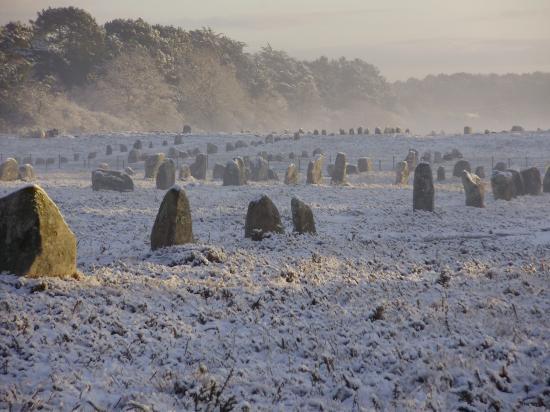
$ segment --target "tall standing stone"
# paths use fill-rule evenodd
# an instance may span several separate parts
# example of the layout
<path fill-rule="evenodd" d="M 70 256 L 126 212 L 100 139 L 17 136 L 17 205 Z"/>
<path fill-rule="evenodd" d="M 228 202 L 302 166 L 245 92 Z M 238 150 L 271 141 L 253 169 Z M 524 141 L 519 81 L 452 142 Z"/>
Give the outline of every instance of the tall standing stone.
<path fill-rule="evenodd" d="M 306 204 L 294 196 L 291 201 L 291 209 L 294 232 L 302 234 L 306 233 L 310 233 L 312 234 L 316 233 L 316 229 L 313 214 L 311 208 Z"/>
<path fill-rule="evenodd" d="M 314 160 L 310 161 L 308 165 L 307 174 L 307 184 L 318 184 L 322 182 L 322 170 L 324 159 L 323 155 L 316 155 Z"/>
<path fill-rule="evenodd" d="M 339 152 L 336 156 L 334 170 L 332 174 L 332 178 L 331 182 L 334 184 L 340 184 L 345 183 L 346 179 L 346 168 L 347 164 L 346 159 L 346 154 Z"/>
<path fill-rule="evenodd" d="M 156 153 L 158 154 L 148 155 L 145 159 L 145 178 L 155 178 L 157 174 L 159 168 L 165 158 L 165 153 Z"/>
<path fill-rule="evenodd" d="M 159 167 L 156 177 L 156 189 L 166 190 L 173 186 L 174 186 L 176 178 L 176 166 L 175 162 L 171 159 L 165 159 Z"/>
<path fill-rule="evenodd" d="M 413 187 L 413 210 L 434 211 L 434 196 L 435 192 L 434 188 L 432 172 L 430 165 L 427 163 L 421 163 L 415 168 Z"/>
<path fill-rule="evenodd" d="M 0 272 L 5 271 L 21 276 L 36 277 L 42 276 L 59 277 L 64 277 L 76 274 L 76 265 L 77 249 L 76 238 L 65 222 L 59 210 L 43 189 L 36 185 L 32 185 L 12 193 L 0 199 Z"/>
<path fill-rule="evenodd" d="M 160 207 L 153 226 L 150 239 L 151 241 L 151 249 L 154 250 L 165 247 L 184 244 L 193 242 L 193 235 L 191 215 L 189 203 L 184 190 L 177 186 L 173 186 L 165 195 Z"/>
<path fill-rule="evenodd" d="M 395 184 L 398 185 L 407 185 L 409 181 L 409 170 L 408 163 L 405 161 L 401 161 L 396 164 L 396 175 Z"/>
<path fill-rule="evenodd" d="M 286 173 L 285 174 L 285 178 L 284 183 L 288 185 L 294 185 L 298 184 L 298 170 L 295 164 L 290 164 L 287 169 Z"/>
<path fill-rule="evenodd" d="M 200 153 L 196 155 L 195 161 L 190 167 L 192 176 L 197 179 L 202 180 L 206 180 L 207 168 L 207 155 Z"/>
<path fill-rule="evenodd" d="M 19 166 L 17 160 L 11 158 L 7 158 L 0 166 L 0 181 L 14 181 L 18 179 L 19 175 Z"/>
<path fill-rule="evenodd" d="M 541 175 L 539 169 L 536 167 L 530 167 L 532 168 L 525 169 L 521 171 L 521 175 L 524 181 L 525 193 L 529 195 L 538 195 L 541 193 L 542 183 Z"/>
<path fill-rule="evenodd" d="M 462 181 L 465 192 L 465 200 L 466 206 L 469 206 L 481 208 L 485 207 L 484 200 L 484 195 L 485 191 L 484 184 L 480 177 L 474 174 L 472 174 L 464 170 L 462 177 Z"/>
<path fill-rule="evenodd" d="M 455 165 L 453 171 L 453 176 L 456 177 L 462 177 L 462 172 L 465 170 L 470 173 L 471 173 L 471 167 L 469 162 L 465 160 L 459 160 Z"/>
<path fill-rule="evenodd" d="M 251 201 L 249 204 L 246 217 L 245 228 L 245 237 L 250 238 L 253 240 L 261 240 L 266 237 L 268 233 L 284 233 L 284 228 L 281 222 L 279 211 L 269 197 L 263 194 L 259 199 Z"/>

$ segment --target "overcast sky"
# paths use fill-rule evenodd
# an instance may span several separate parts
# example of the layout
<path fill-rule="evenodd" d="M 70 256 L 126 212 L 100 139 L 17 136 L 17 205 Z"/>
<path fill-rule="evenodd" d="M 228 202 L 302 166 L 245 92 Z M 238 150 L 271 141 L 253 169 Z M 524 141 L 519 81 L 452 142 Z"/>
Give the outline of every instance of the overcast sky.
<path fill-rule="evenodd" d="M 35 18 L 37 11 L 42 8 L 72 5 L 86 9 L 101 23 L 116 18 L 142 18 L 151 23 L 170 24 L 190 29 L 206 26 L 245 42 L 252 51 L 268 43 L 277 49 L 285 50 L 294 57 L 311 59 L 323 55 L 331 57 L 358 57 L 376 65 L 389 80 L 405 79 L 412 76 L 421 77 L 431 73 L 452 73 L 461 71 L 483 73 L 550 71 L 550 0 L 280 0 L 275 1 L 255 0 L 159 0 L 151 1 L 129 0 L 78 0 L 66 1 L 44 0 L 0 0 L 0 23 L 15 20 L 25 21 Z"/>

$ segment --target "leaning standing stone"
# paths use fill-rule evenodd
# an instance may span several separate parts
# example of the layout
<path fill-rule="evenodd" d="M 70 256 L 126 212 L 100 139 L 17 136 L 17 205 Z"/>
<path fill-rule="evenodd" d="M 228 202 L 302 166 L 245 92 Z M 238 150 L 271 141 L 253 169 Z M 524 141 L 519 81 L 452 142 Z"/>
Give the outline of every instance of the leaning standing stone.
<path fill-rule="evenodd" d="M 322 155 L 316 155 L 314 160 L 310 161 L 308 165 L 307 174 L 307 184 L 317 184 L 321 183 L 322 179 L 322 170 L 324 158 Z"/>
<path fill-rule="evenodd" d="M 413 187 L 413 210 L 434 211 L 434 189 L 433 178 L 431 168 L 428 163 L 421 163 L 415 168 Z"/>
<path fill-rule="evenodd" d="M 308 233 L 314 234 L 316 231 L 315 224 L 312 211 L 310 207 L 294 196 L 291 201 L 291 208 L 294 231 L 301 234 Z"/>
<path fill-rule="evenodd" d="M 521 175 L 524 181 L 525 193 L 531 195 L 539 195 L 541 192 L 542 181 L 540 172 L 537 167 L 530 167 L 532 168 L 525 169 L 521 171 Z"/>
<path fill-rule="evenodd" d="M 284 233 L 284 228 L 281 222 L 279 211 L 269 197 L 263 194 L 259 199 L 250 202 L 248 207 L 245 225 L 245 237 L 250 238 L 253 240 L 261 240 L 266 237 L 268 233 Z"/>
<path fill-rule="evenodd" d="M 173 186 L 175 184 L 176 166 L 172 159 L 166 159 L 160 166 L 157 173 L 156 178 L 156 185 L 157 189 L 166 190 Z"/>
<path fill-rule="evenodd" d="M 285 178 L 284 183 L 287 185 L 294 185 L 298 184 L 298 171 L 297 167 L 293 164 L 290 164 L 287 169 L 286 173 L 285 174 Z"/>
<path fill-rule="evenodd" d="M 334 169 L 332 174 L 332 178 L 331 182 L 334 184 L 343 184 L 346 180 L 346 168 L 347 164 L 346 159 L 346 154 L 339 152 L 341 153 L 337 153 Z"/>
<path fill-rule="evenodd" d="M 471 167 L 469 162 L 465 160 L 459 160 L 455 165 L 453 171 L 453 176 L 456 177 L 462 177 L 462 172 L 465 170 L 470 173 L 471 171 Z"/>
<path fill-rule="evenodd" d="M 158 154 L 148 155 L 145 160 L 145 178 L 155 178 L 157 174 L 159 168 L 165 158 L 165 153 L 156 153 Z"/>
<path fill-rule="evenodd" d="M 179 245 L 193 242 L 193 236 L 191 214 L 188 200 L 184 190 L 177 186 L 173 186 L 165 195 L 158 212 L 151 234 L 151 249 L 153 250 L 174 245 Z"/>
<path fill-rule="evenodd" d="M 15 159 L 11 158 L 7 158 L 0 166 L 0 181 L 13 181 L 18 179 L 19 175 L 19 168 L 18 163 Z"/>
<path fill-rule="evenodd" d="M 409 181 L 409 172 L 408 163 L 405 161 L 401 161 L 397 163 L 396 168 L 396 177 L 395 184 L 398 185 L 407 185 Z"/>
<path fill-rule="evenodd" d="M 124 173 L 117 171 L 112 171 L 99 169 L 92 172 L 92 188 L 94 191 L 105 190 L 124 192 L 134 191 L 134 185 L 130 176 Z"/>
<path fill-rule="evenodd" d="M 466 202 L 466 206 L 469 206 L 481 208 L 485 207 L 484 202 L 484 186 L 483 182 L 479 176 L 470 173 L 465 170 L 464 169 L 462 177 L 462 181 L 465 192 Z"/>
<path fill-rule="evenodd" d="M 64 277 L 76 274 L 76 263 L 77 251 L 76 238 L 65 222 L 57 206 L 40 186 L 35 185 L 26 187 L 0 199 L 0 272 L 5 271 L 21 276 L 36 277 L 42 276 L 59 277 Z"/>

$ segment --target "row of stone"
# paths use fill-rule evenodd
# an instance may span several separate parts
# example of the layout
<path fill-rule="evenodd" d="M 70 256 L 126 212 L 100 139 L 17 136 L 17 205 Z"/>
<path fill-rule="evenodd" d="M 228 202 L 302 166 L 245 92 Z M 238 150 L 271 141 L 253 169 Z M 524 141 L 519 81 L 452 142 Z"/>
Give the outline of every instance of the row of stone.
<path fill-rule="evenodd" d="M 14 181 L 16 180 L 31 181 L 35 179 L 35 173 L 33 168 L 31 164 L 24 164 L 20 166 L 16 159 L 11 158 L 7 158 L 0 166 L 0 181 Z"/>

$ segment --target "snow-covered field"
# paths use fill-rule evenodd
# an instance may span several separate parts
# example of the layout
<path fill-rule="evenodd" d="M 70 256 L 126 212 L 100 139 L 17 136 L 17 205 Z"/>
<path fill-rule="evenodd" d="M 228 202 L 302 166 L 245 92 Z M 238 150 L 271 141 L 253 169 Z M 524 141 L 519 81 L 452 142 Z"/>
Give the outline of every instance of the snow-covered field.
<path fill-rule="evenodd" d="M 506 410 L 550 409 L 550 194 L 494 202 L 488 184 L 485 209 L 465 208 L 461 180 L 451 177 L 453 162 L 446 164 L 448 181 L 436 184 L 436 212 L 412 212 L 412 187 L 394 187 L 393 161 L 403 160 L 409 148 L 446 152 L 457 147 L 474 166 L 483 165 L 489 174 L 492 161 L 510 161 L 512 166 L 537 165 L 543 173 L 550 159 L 550 132 L 462 136 L 410 137 L 349 136 L 311 137 L 225 152 L 225 142 L 264 140 L 251 135 L 187 136 L 178 149 L 206 148 L 206 141 L 220 145 L 220 154 L 209 156 L 210 167 L 238 155 L 253 155 L 262 150 L 285 154 L 285 162 L 271 162 L 282 181 L 290 153 L 323 148 L 329 160 L 342 150 L 353 164 L 360 156 L 371 156 L 378 170 L 351 177 L 347 186 L 331 186 L 327 176 L 323 185 L 305 186 L 306 159 L 301 161 L 301 184 L 294 187 L 278 182 L 252 183 L 244 187 L 223 187 L 218 180 L 180 182 L 190 200 L 196 244 L 150 252 L 149 234 L 164 192 L 156 189 L 153 180 L 143 180 L 143 166 L 137 168 L 133 193 L 92 192 L 89 169 L 80 162 L 35 168 L 39 183 L 57 203 L 78 240 L 80 280 L 30 279 L 0 274 L 0 409 L 17 410 L 231 410 Z M 173 142 L 173 134 L 126 134 L 37 140 L 0 137 L 1 156 L 66 157 L 72 160 L 74 153 L 99 152 L 94 164 L 105 161 L 114 167 L 127 156 L 118 152 L 118 143 L 155 142 L 151 153 L 168 150 L 160 142 Z M 244 238 L 244 221 L 248 202 L 265 192 L 279 208 L 287 233 L 257 243 Z M 293 235 L 289 202 L 294 194 L 313 207 L 318 233 L 315 237 Z M 0 182 L 0 197 L 24 185 L 20 182 Z M 103 156 L 109 142 L 116 149 L 112 156 Z"/>

